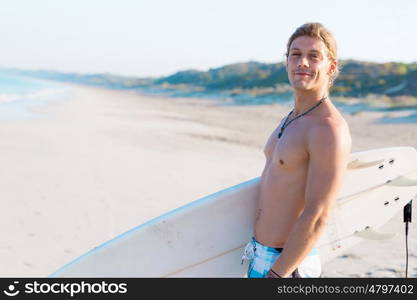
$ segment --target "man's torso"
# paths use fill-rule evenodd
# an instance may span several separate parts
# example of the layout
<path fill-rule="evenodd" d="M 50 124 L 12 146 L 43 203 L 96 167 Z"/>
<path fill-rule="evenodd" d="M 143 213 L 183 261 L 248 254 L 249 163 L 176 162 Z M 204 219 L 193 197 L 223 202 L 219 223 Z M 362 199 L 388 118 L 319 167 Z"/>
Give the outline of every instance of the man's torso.
<path fill-rule="evenodd" d="M 284 119 L 270 136 L 265 146 L 264 151 L 266 158 L 266 164 L 262 173 L 261 177 L 258 202 L 255 225 L 255 236 L 258 241 L 263 244 L 272 247 L 283 247 L 294 224 L 303 211 L 305 203 L 304 195 L 307 177 L 308 164 L 309 156 L 307 148 L 307 138 L 310 129 L 325 119 L 332 122 L 339 128 L 340 133 L 350 142 L 350 136 L 348 126 L 344 119 L 331 102 L 326 105 L 322 105 L 321 109 L 299 118 L 293 121 L 284 131 L 280 139 L 277 136 Z"/>

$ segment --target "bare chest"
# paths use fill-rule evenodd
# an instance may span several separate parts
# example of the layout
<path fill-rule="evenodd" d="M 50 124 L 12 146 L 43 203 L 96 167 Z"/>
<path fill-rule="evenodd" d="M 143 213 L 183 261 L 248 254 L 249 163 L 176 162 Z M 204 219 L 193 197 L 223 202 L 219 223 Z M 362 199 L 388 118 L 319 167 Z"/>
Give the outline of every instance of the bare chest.
<path fill-rule="evenodd" d="M 278 138 L 278 134 L 280 131 L 280 124 L 274 131 L 269 138 L 264 148 L 264 152 L 267 160 L 268 161 L 277 167 L 284 170 L 293 170 L 298 168 L 306 163 L 308 156 L 306 149 L 306 130 L 302 124 L 298 123 L 299 124 L 292 124 L 286 128 L 280 138 Z"/>

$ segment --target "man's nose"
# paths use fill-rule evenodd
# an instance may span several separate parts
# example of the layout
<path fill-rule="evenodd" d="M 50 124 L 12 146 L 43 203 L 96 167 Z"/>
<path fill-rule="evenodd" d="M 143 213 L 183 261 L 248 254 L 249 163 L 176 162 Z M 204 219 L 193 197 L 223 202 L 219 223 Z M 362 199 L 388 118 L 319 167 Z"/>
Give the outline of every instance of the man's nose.
<path fill-rule="evenodd" d="M 306 57 L 302 56 L 301 56 L 299 60 L 298 65 L 299 69 L 301 67 L 308 67 L 308 61 Z"/>

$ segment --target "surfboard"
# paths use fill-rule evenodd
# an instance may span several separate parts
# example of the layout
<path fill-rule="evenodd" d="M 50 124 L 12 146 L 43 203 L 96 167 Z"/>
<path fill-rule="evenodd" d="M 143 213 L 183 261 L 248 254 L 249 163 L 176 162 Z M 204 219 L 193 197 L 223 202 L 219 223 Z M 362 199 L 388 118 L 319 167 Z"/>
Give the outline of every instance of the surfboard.
<path fill-rule="evenodd" d="M 138 226 L 98 246 L 54 272 L 50 277 L 243 277 L 248 265 L 241 260 L 244 248 L 252 236 L 260 176 L 247 181 L 196 200 Z M 316 245 L 323 263 L 341 254 L 365 238 L 382 239 L 391 237 L 393 233 L 378 233 L 377 229 L 389 220 L 417 195 L 417 151 L 412 147 L 390 147 L 351 153 L 344 181 L 340 190 L 328 224 Z"/>

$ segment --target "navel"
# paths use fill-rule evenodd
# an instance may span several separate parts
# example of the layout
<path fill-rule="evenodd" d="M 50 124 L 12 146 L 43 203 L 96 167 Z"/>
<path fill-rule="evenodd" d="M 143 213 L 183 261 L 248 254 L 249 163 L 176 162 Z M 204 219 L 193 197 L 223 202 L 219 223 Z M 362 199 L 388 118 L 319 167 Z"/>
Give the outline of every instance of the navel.
<path fill-rule="evenodd" d="M 282 166 L 284 163 L 284 161 L 280 159 L 279 161 Z"/>

